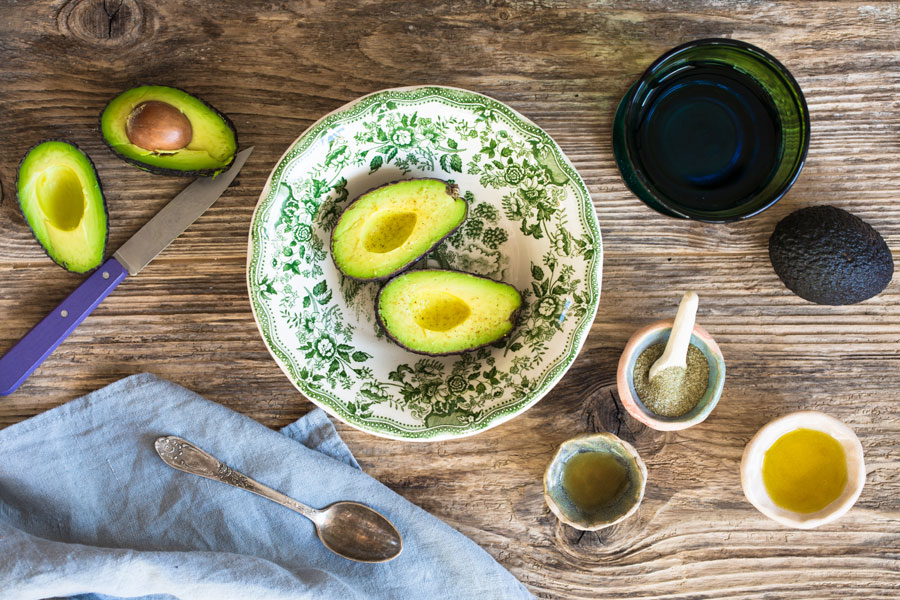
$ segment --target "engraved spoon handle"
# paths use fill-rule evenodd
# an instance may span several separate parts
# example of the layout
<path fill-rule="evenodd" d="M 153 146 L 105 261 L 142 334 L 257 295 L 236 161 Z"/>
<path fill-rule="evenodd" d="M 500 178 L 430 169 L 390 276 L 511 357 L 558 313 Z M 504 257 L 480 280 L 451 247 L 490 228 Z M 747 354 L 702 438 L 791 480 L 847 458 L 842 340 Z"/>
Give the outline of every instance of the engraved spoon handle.
<path fill-rule="evenodd" d="M 186 440 L 175 436 L 162 436 L 155 441 L 155 449 L 164 462 L 175 469 L 223 483 L 249 491 L 291 509 L 315 522 L 318 511 L 260 483 L 245 475 L 229 467 L 217 459 Z"/>

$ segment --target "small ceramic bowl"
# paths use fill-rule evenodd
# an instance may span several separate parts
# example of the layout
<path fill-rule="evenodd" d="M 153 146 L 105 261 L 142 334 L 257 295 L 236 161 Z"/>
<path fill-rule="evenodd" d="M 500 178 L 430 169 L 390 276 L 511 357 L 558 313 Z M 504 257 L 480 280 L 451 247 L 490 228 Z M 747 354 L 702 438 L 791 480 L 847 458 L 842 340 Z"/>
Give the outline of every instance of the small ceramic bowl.
<path fill-rule="evenodd" d="M 636 511 L 643 498 L 647 476 L 646 466 L 633 446 L 610 433 L 597 433 L 578 436 L 563 443 L 551 461 L 544 475 L 544 494 L 551 511 L 564 523 L 580 530 L 592 531 L 613 525 L 627 518 Z M 629 478 L 629 487 L 611 504 L 590 512 L 581 510 L 570 500 L 563 487 L 562 480 L 563 471 L 569 459 L 578 454 L 588 452 L 599 452 L 612 454 L 626 467 Z"/>
<path fill-rule="evenodd" d="M 741 477 L 743 490 L 747 500 L 766 516 L 787 526 L 802 529 L 811 529 L 835 520 L 847 512 L 859 498 L 865 482 L 865 469 L 862 446 L 854 432 L 839 420 L 818 411 L 800 411 L 785 415 L 772 421 L 759 430 L 745 448 L 741 464 Z M 847 461 L 847 482 L 842 494 L 822 510 L 812 513 L 798 513 L 776 506 L 768 494 L 762 476 L 763 461 L 767 451 L 782 435 L 800 428 L 812 429 L 828 434 L 841 444 Z"/>
<path fill-rule="evenodd" d="M 704 421 L 714 409 L 721 395 L 725 378 L 725 363 L 720 349 L 708 332 L 698 325 L 694 326 L 690 343 L 700 349 L 707 359 L 709 368 L 709 382 L 706 393 L 692 410 L 678 417 L 666 417 L 655 414 L 642 403 L 634 387 L 633 373 L 636 360 L 645 349 L 655 344 L 667 342 L 675 320 L 663 320 L 651 324 L 637 331 L 629 340 L 620 358 L 617 374 L 617 387 L 620 399 L 624 407 L 635 419 L 656 430 L 669 431 L 685 429 Z"/>

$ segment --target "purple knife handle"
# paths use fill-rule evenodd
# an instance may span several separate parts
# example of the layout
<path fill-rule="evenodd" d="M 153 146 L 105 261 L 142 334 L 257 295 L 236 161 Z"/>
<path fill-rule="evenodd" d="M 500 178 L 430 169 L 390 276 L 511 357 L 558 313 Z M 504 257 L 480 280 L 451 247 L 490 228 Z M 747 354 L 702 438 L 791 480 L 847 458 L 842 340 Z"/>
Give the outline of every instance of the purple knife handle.
<path fill-rule="evenodd" d="M 101 302 L 129 274 L 115 258 L 110 258 L 30 331 L 0 359 L 0 396 L 11 394 Z"/>

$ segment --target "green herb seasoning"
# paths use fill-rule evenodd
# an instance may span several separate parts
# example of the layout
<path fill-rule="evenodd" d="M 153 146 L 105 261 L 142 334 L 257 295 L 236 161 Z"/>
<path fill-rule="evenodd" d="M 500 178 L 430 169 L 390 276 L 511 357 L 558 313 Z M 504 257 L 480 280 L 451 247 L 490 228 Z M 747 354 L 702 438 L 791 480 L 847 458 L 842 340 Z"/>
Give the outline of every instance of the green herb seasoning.
<path fill-rule="evenodd" d="M 646 348 L 637 358 L 633 373 L 633 379 L 636 393 L 645 407 L 657 415 L 665 417 L 677 417 L 685 414 L 694 408 L 704 395 L 708 387 L 709 379 L 709 368 L 707 360 L 702 351 L 693 345 L 689 345 L 686 361 L 686 368 L 672 367 L 661 370 L 653 380 L 649 379 L 649 369 L 663 353 L 665 349 L 665 343 L 659 343 Z"/>

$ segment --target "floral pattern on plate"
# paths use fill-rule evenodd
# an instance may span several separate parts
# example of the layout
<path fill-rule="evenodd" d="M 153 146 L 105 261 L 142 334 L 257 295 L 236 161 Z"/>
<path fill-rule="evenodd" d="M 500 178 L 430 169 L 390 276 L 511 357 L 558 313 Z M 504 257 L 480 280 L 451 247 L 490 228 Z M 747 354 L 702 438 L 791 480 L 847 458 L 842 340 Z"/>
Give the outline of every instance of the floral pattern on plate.
<path fill-rule="evenodd" d="M 248 287 L 253 311 L 266 346 L 296 387 L 318 405 L 349 424 L 378 435 L 405 440 L 435 440 L 473 434 L 500 423 L 526 410 L 546 394 L 572 364 L 591 326 L 599 303 L 602 257 L 600 233 L 588 191 L 572 165 L 548 134 L 506 105 L 477 93 L 447 87 L 416 87 L 381 91 L 361 98 L 320 119 L 293 143 L 271 174 L 252 219 L 248 258 Z M 422 357 L 391 344 L 374 320 L 374 301 L 381 284 L 355 281 L 341 275 L 330 260 L 329 236 L 343 208 L 365 191 L 393 180 L 430 176 L 456 183 L 469 204 L 469 215 L 463 226 L 414 267 L 458 269 L 506 281 L 521 290 L 524 304 L 512 335 L 488 347 L 456 356 Z"/>

